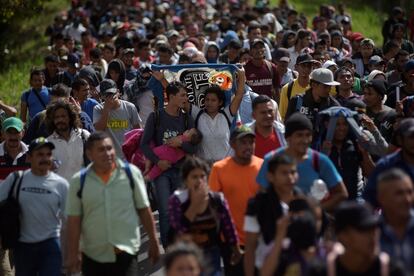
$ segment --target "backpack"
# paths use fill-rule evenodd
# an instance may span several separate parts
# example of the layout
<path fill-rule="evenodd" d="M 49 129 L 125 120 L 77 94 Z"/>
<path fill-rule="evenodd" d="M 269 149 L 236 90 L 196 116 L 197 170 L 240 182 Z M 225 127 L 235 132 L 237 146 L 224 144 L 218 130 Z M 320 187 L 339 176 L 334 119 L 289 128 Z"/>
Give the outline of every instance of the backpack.
<path fill-rule="evenodd" d="M 80 187 L 77 193 L 78 198 L 82 199 L 82 195 L 84 187 L 87 174 L 88 168 L 83 168 L 80 173 Z M 130 166 L 128 162 L 124 162 L 123 168 L 125 171 L 129 180 L 129 183 L 132 191 L 134 191 L 134 182 Z"/>
<path fill-rule="evenodd" d="M 303 99 L 302 95 L 298 95 L 298 97 L 296 99 L 296 103 L 295 110 L 296 112 L 300 112 L 301 109 L 303 105 Z"/>
<path fill-rule="evenodd" d="M 21 225 L 20 221 L 21 209 L 18 201 L 19 197 L 20 189 L 22 183 L 23 177 L 23 171 L 15 171 L 14 174 L 14 178 L 13 183 L 9 191 L 8 196 L 4 201 L 0 202 L 0 227 L 1 247 L 4 249 L 12 249 L 16 247 L 18 240 L 20 236 L 20 229 Z M 16 195 L 14 196 L 12 195 L 16 189 Z M 15 190 L 16 183 L 18 183 L 16 188 Z"/>
<path fill-rule="evenodd" d="M 81 129 L 81 137 L 83 145 L 83 165 L 86 167 L 90 162 L 90 161 L 87 156 L 86 154 L 85 145 L 87 139 L 86 139 L 83 129 Z"/>
<path fill-rule="evenodd" d="M 198 123 L 200 118 L 203 113 L 205 113 L 205 111 L 206 110 L 202 109 L 197 113 L 195 120 L 195 128 L 199 129 L 198 128 Z M 223 114 L 227 122 L 229 129 L 231 129 L 232 123 L 230 120 L 230 119 L 222 108 L 221 110 L 220 108 L 219 113 L 222 114 Z"/>
<path fill-rule="evenodd" d="M 293 88 L 294 82 L 296 80 L 291 81 L 288 85 L 287 90 L 287 99 L 290 100 L 291 98 L 291 96 Z"/>
<path fill-rule="evenodd" d="M 312 166 L 315 171 L 319 174 L 320 172 L 320 152 L 319 152 L 315 150 L 311 149 L 312 153 L 311 155 L 312 161 Z"/>

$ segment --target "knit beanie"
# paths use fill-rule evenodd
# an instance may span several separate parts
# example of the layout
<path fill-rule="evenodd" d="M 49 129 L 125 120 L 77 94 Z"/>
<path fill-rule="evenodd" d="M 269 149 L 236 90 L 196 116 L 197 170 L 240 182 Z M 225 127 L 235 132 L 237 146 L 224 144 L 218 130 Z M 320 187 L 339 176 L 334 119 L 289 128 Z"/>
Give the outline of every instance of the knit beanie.
<path fill-rule="evenodd" d="M 313 131 L 313 126 L 311 121 L 304 115 L 302 113 L 296 112 L 287 119 L 285 123 L 285 136 L 286 138 L 293 134 L 296 131 L 304 130 L 308 130 Z"/>

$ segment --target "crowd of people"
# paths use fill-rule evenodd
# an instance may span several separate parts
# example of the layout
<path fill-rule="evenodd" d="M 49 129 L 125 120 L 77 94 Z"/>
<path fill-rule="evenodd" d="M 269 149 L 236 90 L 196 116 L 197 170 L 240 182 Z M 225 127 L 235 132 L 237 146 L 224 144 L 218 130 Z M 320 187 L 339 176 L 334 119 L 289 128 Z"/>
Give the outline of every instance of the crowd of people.
<path fill-rule="evenodd" d="M 265 1 L 257 1 L 253 7 L 245 1 L 128 1 L 122 4 L 72 0 L 70 9 L 59 14 L 45 32 L 51 41 L 42 68 L 33 68 L 30 73 L 30 87 L 21 94 L 19 110 L 0 99 L 1 134 L 0 155 L 0 202 L 15 200 L 19 207 L 18 231 L 10 234 L 4 203 L 0 205 L 1 245 L 0 254 L 0 275 L 69 275 L 80 272 L 84 275 L 139 275 L 137 254 L 141 244 L 140 225 L 149 236 L 148 256 L 155 264 L 165 250 L 162 260 L 165 275 L 414 275 L 414 46 L 414 12 L 408 20 L 403 8 L 394 7 L 382 28 L 383 46 L 353 29 L 354 22 L 345 5 L 321 5 L 319 13 L 310 21 L 285 0 L 273 8 Z M 154 65 L 233 64 L 238 67 L 233 80 L 234 92 L 228 100 L 222 87 L 213 84 L 203 92 L 203 107 L 189 102 L 187 85 L 178 79 L 172 80 Z M 159 235 L 155 224 L 154 211 L 158 211 Z"/>

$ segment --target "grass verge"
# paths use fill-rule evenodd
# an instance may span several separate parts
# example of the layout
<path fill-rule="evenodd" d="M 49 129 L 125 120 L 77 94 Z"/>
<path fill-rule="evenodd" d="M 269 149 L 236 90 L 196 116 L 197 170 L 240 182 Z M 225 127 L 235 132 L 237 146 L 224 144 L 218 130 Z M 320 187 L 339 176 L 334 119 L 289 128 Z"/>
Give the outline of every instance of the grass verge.
<path fill-rule="evenodd" d="M 32 67 L 42 65 L 42 58 L 47 49 L 48 41 L 44 34 L 48 25 L 52 23 L 55 16 L 59 11 L 63 10 L 69 6 L 69 1 L 65 0 L 52 0 L 46 3 L 42 12 L 25 18 L 17 18 L 12 21 L 6 35 L 5 41 L 11 42 L 7 46 L 9 53 L 9 57 L 10 63 L 8 67 L 0 73 L 0 99 L 6 103 L 16 107 L 20 107 L 20 100 L 21 92 L 29 88 L 29 73 Z"/>

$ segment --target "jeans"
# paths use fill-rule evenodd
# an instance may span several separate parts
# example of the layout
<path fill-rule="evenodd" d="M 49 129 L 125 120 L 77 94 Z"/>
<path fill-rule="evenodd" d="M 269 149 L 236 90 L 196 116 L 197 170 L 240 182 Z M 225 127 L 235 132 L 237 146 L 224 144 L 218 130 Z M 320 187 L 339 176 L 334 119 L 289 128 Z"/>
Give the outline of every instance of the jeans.
<path fill-rule="evenodd" d="M 221 266 L 221 253 L 220 249 L 217 245 L 216 247 L 213 247 L 206 249 L 203 250 L 205 261 L 206 259 L 208 269 L 207 273 L 203 273 L 203 276 L 220 276 L 222 275 Z"/>
<path fill-rule="evenodd" d="M 116 255 L 116 262 L 112 263 L 100 263 L 90 258 L 84 254 L 82 254 L 82 275 L 85 276 L 134 276 L 138 275 L 138 268 L 137 255 L 131 255 L 125 252 Z"/>
<path fill-rule="evenodd" d="M 62 267 L 62 257 L 59 238 L 52 238 L 41 242 L 33 243 L 27 243 L 19 242 L 14 251 L 14 256 L 16 276 L 30 276 L 34 275 L 43 276 L 60 276 Z"/>
<path fill-rule="evenodd" d="M 169 219 L 168 216 L 168 202 L 169 198 L 173 192 L 181 186 L 181 180 L 180 176 L 179 169 L 175 168 L 170 168 L 162 173 L 159 177 L 154 180 L 157 199 L 159 214 L 159 221 L 161 241 L 164 248 L 168 246 Z"/>

